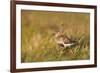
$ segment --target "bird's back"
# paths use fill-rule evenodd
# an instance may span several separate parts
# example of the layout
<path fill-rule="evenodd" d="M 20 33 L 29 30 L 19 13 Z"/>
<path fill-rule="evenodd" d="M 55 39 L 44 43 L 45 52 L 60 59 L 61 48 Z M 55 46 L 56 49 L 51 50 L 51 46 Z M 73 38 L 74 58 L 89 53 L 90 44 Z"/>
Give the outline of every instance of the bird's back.
<path fill-rule="evenodd" d="M 62 46 L 65 47 L 74 45 L 76 42 L 77 41 L 74 41 L 68 37 L 68 36 L 63 34 L 59 34 L 58 36 L 57 34 L 55 40 L 57 44 Z"/>

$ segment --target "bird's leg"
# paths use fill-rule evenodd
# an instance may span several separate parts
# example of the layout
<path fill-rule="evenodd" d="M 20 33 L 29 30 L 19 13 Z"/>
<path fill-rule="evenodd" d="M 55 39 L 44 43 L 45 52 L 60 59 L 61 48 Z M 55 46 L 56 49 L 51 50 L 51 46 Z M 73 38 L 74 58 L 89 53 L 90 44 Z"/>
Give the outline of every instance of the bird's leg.
<path fill-rule="evenodd" d="M 58 59 L 62 60 L 61 59 L 61 57 L 64 52 L 64 47 L 58 46 L 56 48 L 58 55 Z"/>
<path fill-rule="evenodd" d="M 61 47 L 59 53 L 59 57 L 60 59 L 63 54 L 64 52 L 64 47 Z"/>
<path fill-rule="evenodd" d="M 58 45 L 56 48 L 57 52 L 59 52 L 60 49 Z M 58 54 L 59 54 L 60 53 L 58 53 Z"/>
<path fill-rule="evenodd" d="M 62 59 L 60 58 L 61 56 L 61 47 L 60 46 L 56 46 L 57 53 L 58 55 L 58 59 Z"/>
<path fill-rule="evenodd" d="M 69 50 L 69 53 L 73 55 L 74 53 L 73 49 L 71 47 Z"/>

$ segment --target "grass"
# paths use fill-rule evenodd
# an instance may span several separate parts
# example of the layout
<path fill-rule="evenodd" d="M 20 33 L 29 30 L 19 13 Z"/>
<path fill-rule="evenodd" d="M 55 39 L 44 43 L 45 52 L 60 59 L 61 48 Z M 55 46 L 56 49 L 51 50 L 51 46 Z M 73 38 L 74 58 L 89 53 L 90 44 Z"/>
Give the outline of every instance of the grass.
<path fill-rule="evenodd" d="M 21 46 L 21 62 L 37 62 L 52 61 L 56 61 L 79 60 L 85 60 L 90 58 L 90 25 L 90 20 L 89 16 L 91 16 L 87 13 L 82 13 L 64 12 L 59 12 L 41 11 L 36 11 L 26 10 L 22 10 L 21 12 L 22 26 L 21 24 L 22 28 L 21 35 L 22 33 Z M 80 44 L 79 42 L 76 46 L 70 48 L 66 48 L 66 49 L 59 46 L 57 44 L 54 40 L 54 36 L 53 34 L 57 31 L 58 31 L 63 28 L 65 35 L 67 35 L 73 39 L 75 40 L 79 40 L 80 38 L 84 36 L 84 38 L 80 40 Z M 63 26 L 60 25 L 63 24 Z"/>

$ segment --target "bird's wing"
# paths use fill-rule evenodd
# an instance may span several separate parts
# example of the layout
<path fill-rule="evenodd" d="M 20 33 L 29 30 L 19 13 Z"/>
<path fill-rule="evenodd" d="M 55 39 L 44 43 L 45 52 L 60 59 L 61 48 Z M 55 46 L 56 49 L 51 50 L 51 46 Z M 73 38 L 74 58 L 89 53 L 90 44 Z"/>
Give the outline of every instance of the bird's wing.
<path fill-rule="evenodd" d="M 64 37 L 63 40 L 64 43 L 67 44 L 71 42 L 71 40 L 66 37 Z"/>

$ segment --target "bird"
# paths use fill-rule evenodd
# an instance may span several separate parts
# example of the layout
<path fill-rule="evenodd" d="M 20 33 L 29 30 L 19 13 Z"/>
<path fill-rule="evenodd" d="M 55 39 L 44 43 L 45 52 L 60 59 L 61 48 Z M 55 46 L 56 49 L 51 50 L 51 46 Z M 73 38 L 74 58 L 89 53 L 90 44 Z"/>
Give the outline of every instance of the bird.
<path fill-rule="evenodd" d="M 64 32 L 58 31 L 60 32 L 55 33 L 55 37 L 54 35 L 55 39 L 54 39 L 56 43 L 62 47 L 66 48 L 69 47 L 73 46 L 78 43 L 76 42 L 78 41 L 73 40 L 66 35 L 62 33 Z"/>

